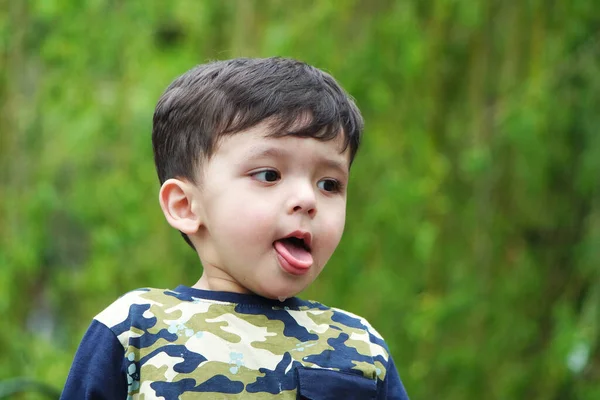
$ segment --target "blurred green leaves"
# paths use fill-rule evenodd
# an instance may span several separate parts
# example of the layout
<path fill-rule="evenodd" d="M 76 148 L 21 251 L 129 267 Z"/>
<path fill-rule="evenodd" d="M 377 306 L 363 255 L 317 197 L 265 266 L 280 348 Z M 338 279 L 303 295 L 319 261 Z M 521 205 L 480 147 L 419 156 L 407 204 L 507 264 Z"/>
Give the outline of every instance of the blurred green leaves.
<path fill-rule="evenodd" d="M 28 394 L 30 399 L 33 393 L 39 393 L 41 398 L 52 399 L 58 399 L 60 396 L 60 391 L 49 385 L 26 378 L 15 378 L 10 380 L 0 381 L 0 399 L 8 399 L 20 394 Z"/>
<path fill-rule="evenodd" d="M 61 388 L 78 342 L 94 315 L 126 291 L 143 286 L 166 287 L 195 283 L 202 271 L 196 256 L 164 221 L 157 202 L 158 185 L 152 160 L 150 137 L 153 108 L 160 94 L 174 78 L 200 62 L 242 56 L 294 56 L 332 73 L 356 99 L 367 121 L 363 145 L 352 168 L 346 231 L 341 245 L 317 282 L 302 295 L 363 315 L 385 336 L 411 397 L 459 399 L 497 398 L 592 399 L 600 398 L 600 306 L 600 113 L 600 37 L 597 32 L 600 12 L 592 0 L 543 2 L 364 0 L 286 2 L 278 0 L 185 1 L 161 2 L 96 0 L 88 2 L 65 1 L 5 2 L 0 11 L 1 58 L 0 107 L 0 310 L 4 323 L 0 335 L 0 380 L 22 376 Z"/>

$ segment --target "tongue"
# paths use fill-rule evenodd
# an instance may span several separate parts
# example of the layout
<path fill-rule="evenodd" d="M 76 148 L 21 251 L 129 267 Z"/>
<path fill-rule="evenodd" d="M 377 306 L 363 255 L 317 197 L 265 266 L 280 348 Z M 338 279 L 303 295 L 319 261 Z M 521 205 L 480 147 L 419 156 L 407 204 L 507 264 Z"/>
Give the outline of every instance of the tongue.
<path fill-rule="evenodd" d="M 309 268 L 313 263 L 313 259 L 311 254 L 305 249 L 297 245 L 292 242 L 284 240 L 279 240 L 274 243 L 276 251 L 290 264 L 294 267 L 304 269 Z"/>

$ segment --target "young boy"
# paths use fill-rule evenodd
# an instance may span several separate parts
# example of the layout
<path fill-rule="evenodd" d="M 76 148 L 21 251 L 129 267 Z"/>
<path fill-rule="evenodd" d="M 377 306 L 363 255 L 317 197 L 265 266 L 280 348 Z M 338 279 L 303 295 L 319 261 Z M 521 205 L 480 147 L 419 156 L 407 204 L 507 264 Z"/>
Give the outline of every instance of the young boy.
<path fill-rule="evenodd" d="M 152 137 L 156 167 L 161 185 L 158 201 L 169 224 L 179 231 L 198 254 L 204 270 L 196 285 L 164 289 L 140 289 L 126 294 L 94 318 L 77 352 L 62 397 L 66 399 L 386 399 L 408 399 L 384 340 L 365 320 L 353 314 L 294 297 L 315 280 L 339 243 L 344 228 L 348 172 L 359 145 L 363 122 L 356 105 L 329 74 L 289 58 L 223 60 L 199 66 L 176 79 L 161 97 L 154 113 Z"/>

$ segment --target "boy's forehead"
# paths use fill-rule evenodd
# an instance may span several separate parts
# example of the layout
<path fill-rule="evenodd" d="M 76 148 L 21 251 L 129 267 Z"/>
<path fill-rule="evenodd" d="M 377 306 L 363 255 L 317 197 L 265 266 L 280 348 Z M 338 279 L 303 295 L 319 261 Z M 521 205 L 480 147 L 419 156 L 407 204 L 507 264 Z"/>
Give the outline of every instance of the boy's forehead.
<path fill-rule="evenodd" d="M 292 135 L 274 136 L 270 132 L 265 132 L 258 134 L 246 142 L 244 151 L 246 157 L 290 157 L 294 156 L 305 143 L 310 148 L 312 157 L 324 160 L 331 164 L 338 164 L 348 170 L 350 165 L 350 149 L 344 146 L 343 133 L 330 140 L 323 140 L 310 137 L 303 137 Z"/>
<path fill-rule="evenodd" d="M 313 156 L 324 158 L 344 166 L 347 171 L 350 165 L 350 147 L 345 145 L 343 131 L 330 140 L 325 140 L 289 134 L 280 135 L 272 130 L 267 122 L 263 122 L 251 128 L 229 135 L 220 138 L 215 147 L 215 154 L 221 153 L 221 154 L 234 152 L 245 158 L 267 157 L 268 156 L 279 157 L 292 156 L 305 141 L 314 152 Z"/>

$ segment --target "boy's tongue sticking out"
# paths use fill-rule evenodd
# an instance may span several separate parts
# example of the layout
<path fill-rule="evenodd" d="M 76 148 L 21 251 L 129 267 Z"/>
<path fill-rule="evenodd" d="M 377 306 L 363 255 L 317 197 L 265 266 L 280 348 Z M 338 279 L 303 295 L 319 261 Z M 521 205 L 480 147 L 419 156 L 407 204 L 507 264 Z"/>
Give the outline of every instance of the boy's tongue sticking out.
<path fill-rule="evenodd" d="M 309 249 L 303 240 L 295 237 L 290 237 L 274 241 L 274 247 L 279 256 L 283 259 L 282 265 L 283 269 L 290 273 L 298 275 L 303 274 L 308 271 L 308 270 L 313 263 L 313 259 Z"/>

